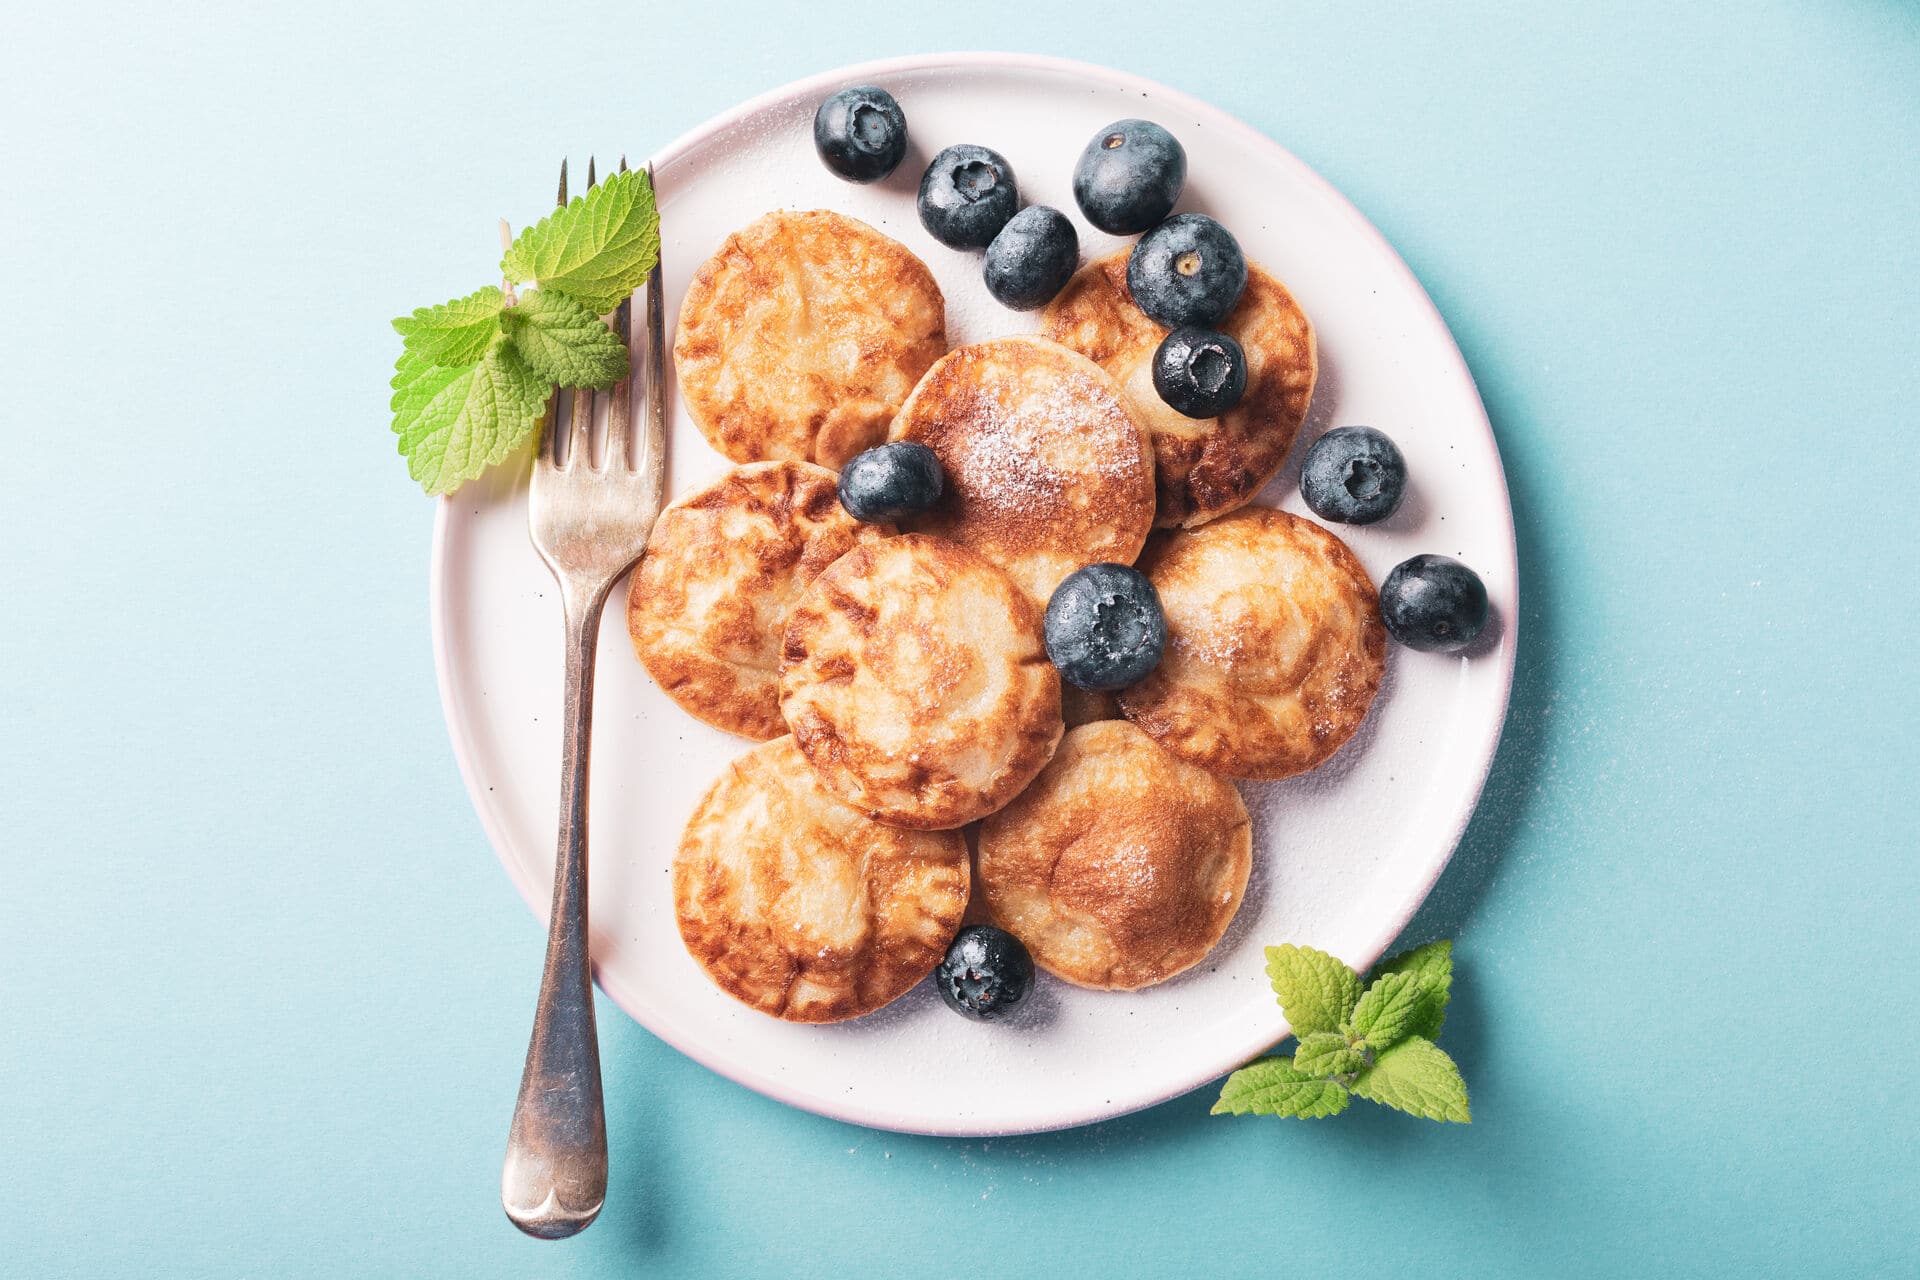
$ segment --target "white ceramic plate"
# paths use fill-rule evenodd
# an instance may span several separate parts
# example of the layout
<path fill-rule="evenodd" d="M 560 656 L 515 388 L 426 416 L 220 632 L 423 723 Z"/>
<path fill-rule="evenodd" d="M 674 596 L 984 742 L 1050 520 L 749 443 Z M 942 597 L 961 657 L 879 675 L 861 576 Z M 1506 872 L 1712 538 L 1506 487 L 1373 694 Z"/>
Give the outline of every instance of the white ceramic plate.
<path fill-rule="evenodd" d="M 1262 945 L 1286 941 L 1317 945 L 1364 969 L 1394 940 L 1439 875 L 1472 812 L 1497 742 L 1513 672 L 1516 565 L 1510 510 L 1496 445 L 1468 372 L 1438 313 L 1394 251 L 1337 192 L 1274 142 L 1197 100 L 1126 74 L 1068 61 L 1017 55 L 949 53 L 845 68 L 760 97 L 684 136 L 656 157 L 669 322 L 692 273 L 730 232 L 771 208 L 835 208 L 898 237 L 929 263 L 947 296 L 954 345 L 1033 328 L 1032 318 L 997 307 L 980 284 L 980 255 L 942 248 L 916 222 L 917 179 L 932 151 L 959 141 L 988 144 L 1010 158 L 1024 201 L 1051 204 L 1074 216 L 1088 257 L 1121 243 L 1084 225 L 1071 198 L 1070 171 L 1084 143 L 1111 120 L 1142 115 L 1166 125 L 1187 147 L 1190 177 L 1180 208 L 1215 214 L 1294 291 L 1318 330 L 1321 370 L 1308 425 L 1289 465 L 1260 500 L 1302 513 L 1296 474 L 1305 443 L 1335 424 L 1371 424 L 1391 433 L 1408 458 L 1413 483 L 1400 513 L 1379 527 L 1340 530 L 1378 582 L 1397 561 L 1422 550 L 1455 555 L 1481 572 L 1494 605 L 1496 635 L 1469 660 L 1390 649 L 1385 686 L 1361 731 L 1335 759 L 1306 778 L 1243 787 L 1255 820 L 1255 865 L 1246 900 L 1223 943 L 1195 970 L 1142 993 L 1092 993 L 1042 975 L 1033 1006 L 1011 1025 L 979 1025 L 948 1012 L 928 983 L 871 1017 L 827 1028 L 787 1025 L 741 1006 L 715 988 L 681 947 L 670 896 L 670 860 L 691 805 L 744 742 L 693 721 L 654 687 L 630 651 L 618 589 L 602 625 L 592 766 L 591 944 L 602 989 L 649 1030 L 719 1073 L 793 1105 L 863 1125 L 926 1133 L 986 1135 L 1070 1127 L 1145 1107 L 1206 1083 L 1273 1044 L 1287 1029 L 1263 978 Z M 522 471 L 472 485 L 441 505 L 432 552 L 432 620 L 439 681 L 456 757 L 487 834 L 518 890 L 544 920 L 553 870 L 562 630 L 553 584 L 527 541 Z M 814 156 L 809 121 L 823 95 L 850 83 L 880 83 L 903 103 L 913 148 L 890 180 L 868 188 L 836 180 Z M 672 406 L 670 496 L 704 484 L 726 468 L 677 403 Z"/>

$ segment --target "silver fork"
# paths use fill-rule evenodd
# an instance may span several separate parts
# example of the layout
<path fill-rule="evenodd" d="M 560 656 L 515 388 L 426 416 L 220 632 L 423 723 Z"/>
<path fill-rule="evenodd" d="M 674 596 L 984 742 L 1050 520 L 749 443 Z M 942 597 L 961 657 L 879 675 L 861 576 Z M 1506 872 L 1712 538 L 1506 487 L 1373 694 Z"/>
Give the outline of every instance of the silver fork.
<path fill-rule="evenodd" d="M 521 1230 L 544 1239 L 571 1236 L 591 1223 L 604 1205 L 608 1163 L 603 1096 L 596 1039 L 587 930 L 588 782 L 595 650 L 602 608 L 613 584 L 639 557 L 662 502 L 666 447 L 661 269 L 656 264 L 646 287 L 646 418 L 632 467 L 627 461 L 634 430 L 631 374 L 603 397 L 607 407 L 602 465 L 591 464 L 590 438 L 596 394 L 583 389 L 573 392 L 569 425 L 561 427 L 557 391 L 547 413 L 529 487 L 529 526 L 532 542 L 558 582 L 565 615 L 565 680 L 558 842 L 547 952 L 536 1015 L 502 1171 L 502 1200 L 506 1213 Z M 631 298 L 614 312 L 613 328 L 630 345 Z M 567 171 L 563 161 L 557 202 L 567 204 Z M 590 158 L 589 188 L 596 182 Z"/>

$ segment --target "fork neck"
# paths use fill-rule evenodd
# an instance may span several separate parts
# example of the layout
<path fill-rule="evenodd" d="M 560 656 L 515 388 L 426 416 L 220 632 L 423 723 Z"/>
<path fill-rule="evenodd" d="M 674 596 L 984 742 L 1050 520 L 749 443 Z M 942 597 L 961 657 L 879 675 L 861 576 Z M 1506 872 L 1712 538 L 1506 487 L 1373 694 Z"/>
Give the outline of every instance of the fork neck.
<path fill-rule="evenodd" d="M 596 584 L 583 582 L 577 578 L 556 575 L 559 583 L 568 640 L 568 659 L 574 658 L 574 647 L 577 641 L 591 641 L 597 631 L 598 625 L 613 584 L 611 580 Z M 586 656 L 592 657 L 593 647 L 590 642 L 586 648 Z"/>
<path fill-rule="evenodd" d="M 563 580 L 561 590 L 565 622 L 564 713 L 563 731 L 568 761 L 577 755 L 583 762 L 588 754 L 598 632 L 606 600 L 610 592 L 611 583 L 591 587 Z M 578 791 L 585 793 L 583 777 Z"/>

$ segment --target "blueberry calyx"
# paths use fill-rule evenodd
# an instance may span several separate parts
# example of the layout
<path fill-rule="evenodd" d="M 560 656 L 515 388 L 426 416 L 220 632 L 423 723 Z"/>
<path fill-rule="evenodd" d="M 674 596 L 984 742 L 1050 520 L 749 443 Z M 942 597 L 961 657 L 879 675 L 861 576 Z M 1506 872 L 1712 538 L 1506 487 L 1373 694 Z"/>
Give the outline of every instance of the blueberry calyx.
<path fill-rule="evenodd" d="M 998 178 L 991 166 L 981 161 L 970 161 L 955 168 L 952 173 L 953 185 L 961 196 L 971 202 L 976 202 L 990 193 L 998 184 Z"/>

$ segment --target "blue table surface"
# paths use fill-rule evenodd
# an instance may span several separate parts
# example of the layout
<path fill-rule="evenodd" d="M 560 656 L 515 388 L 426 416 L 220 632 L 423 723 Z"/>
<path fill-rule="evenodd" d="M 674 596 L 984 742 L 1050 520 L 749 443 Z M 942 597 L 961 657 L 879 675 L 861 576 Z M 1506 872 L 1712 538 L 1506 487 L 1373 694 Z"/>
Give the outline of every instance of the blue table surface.
<path fill-rule="evenodd" d="M 43 6 L 8 20 L 0 190 L 8 248 L 0 380 L 8 440 L 0 579 L 0 1274 L 27 1277 L 172 1276 L 1434 1275 L 1909 1276 L 1920 1272 L 1916 980 L 1916 402 L 1920 400 L 1920 8 L 1895 1 L 1520 6 L 1461 0 L 1442 5 L 974 6 L 607 5 Z M 1276 137 L 1346 192 L 1408 259 L 1453 328 L 1484 394 L 1507 464 L 1521 545 L 1524 640 L 1507 736 L 1466 841 L 1408 938 L 1458 937 L 1457 1002 L 1444 1038 L 1474 1088 L 1471 1127 L 1429 1125 L 1363 1105 L 1324 1123 L 1209 1118 L 1209 1090 L 1083 1131 L 993 1142 L 867 1132 L 768 1102 L 690 1063 L 602 1005 L 615 1174 L 603 1220 L 568 1244 L 521 1239 L 497 1207 L 498 1164 L 536 986 L 541 930 L 492 860 L 455 771 L 433 684 L 424 591 L 430 509 L 392 455 L 384 411 L 394 315 L 485 280 L 496 216 L 526 209 L 563 152 L 643 155 L 712 114 L 797 76 L 881 55 L 959 47 L 1030 48 L 1124 67 L 1209 99 Z"/>

